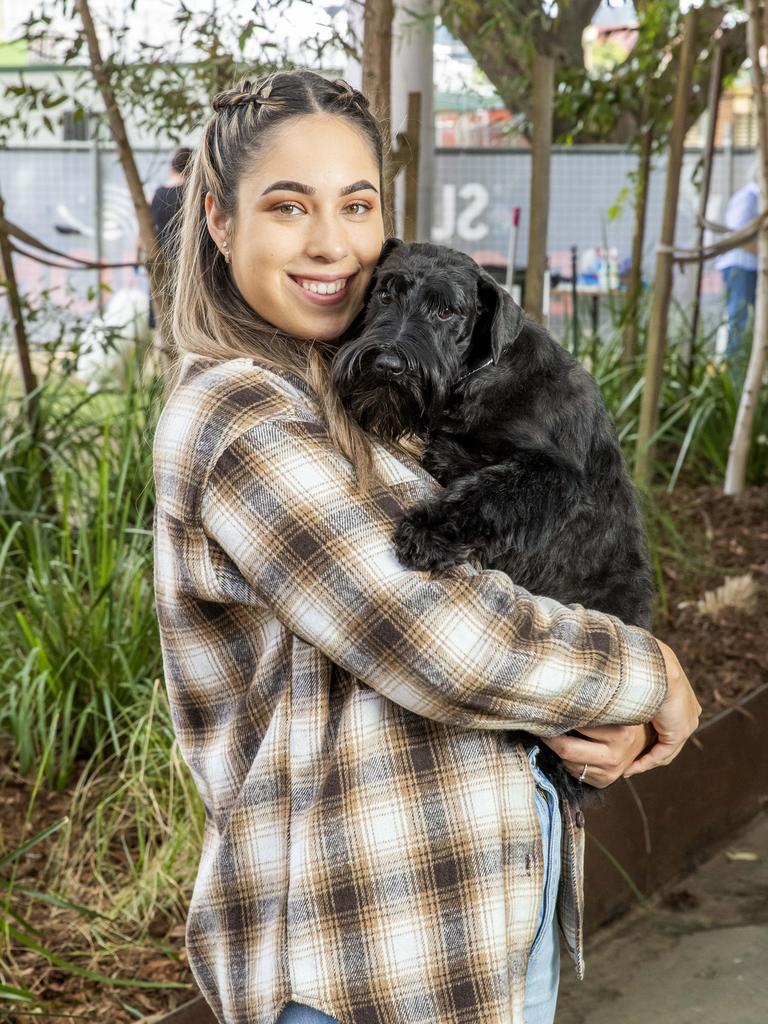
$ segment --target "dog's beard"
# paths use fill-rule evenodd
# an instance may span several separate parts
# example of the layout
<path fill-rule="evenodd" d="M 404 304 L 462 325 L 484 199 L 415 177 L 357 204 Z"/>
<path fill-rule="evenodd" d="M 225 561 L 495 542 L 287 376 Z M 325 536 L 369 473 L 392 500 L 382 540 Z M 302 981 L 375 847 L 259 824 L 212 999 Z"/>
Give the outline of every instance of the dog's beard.
<path fill-rule="evenodd" d="M 419 433 L 423 429 L 424 413 L 423 407 L 418 400 L 419 394 L 417 390 L 415 394 L 383 381 L 372 388 L 362 388 L 342 400 L 351 414 L 364 429 L 369 432 L 388 440 L 396 440 L 408 433 Z"/>
<path fill-rule="evenodd" d="M 334 386 L 344 406 L 365 430 L 388 440 L 396 440 L 407 434 L 425 434 L 441 412 L 447 396 L 447 389 L 442 368 L 436 365 L 432 367 L 417 363 L 405 347 L 397 352 L 406 360 L 407 369 L 401 374 L 387 378 L 377 375 L 371 368 L 374 359 L 381 350 L 375 343 L 352 343 L 338 351 L 333 362 L 333 378 Z"/>

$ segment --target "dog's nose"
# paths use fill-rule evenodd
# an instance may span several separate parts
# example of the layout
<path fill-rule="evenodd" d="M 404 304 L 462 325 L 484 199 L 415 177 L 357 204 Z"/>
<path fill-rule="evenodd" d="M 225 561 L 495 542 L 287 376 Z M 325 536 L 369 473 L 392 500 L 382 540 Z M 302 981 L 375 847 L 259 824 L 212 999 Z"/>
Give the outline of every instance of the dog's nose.
<path fill-rule="evenodd" d="M 381 353 L 376 356 L 373 365 L 374 370 L 381 375 L 396 375 L 402 373 L 406 367 L 406 363 L 399 355 L 392 353 Z"/>

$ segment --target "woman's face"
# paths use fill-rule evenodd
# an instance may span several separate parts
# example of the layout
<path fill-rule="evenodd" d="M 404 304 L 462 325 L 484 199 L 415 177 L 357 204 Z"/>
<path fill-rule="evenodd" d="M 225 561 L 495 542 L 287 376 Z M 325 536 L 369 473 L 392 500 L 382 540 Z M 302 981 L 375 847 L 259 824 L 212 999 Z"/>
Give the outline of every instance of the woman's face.
<path fill-rule="evenodd" d="M 205 201 L 209 232 L 220 248 L 229 245 L 232 273 L 237 287 L 249 305 L 267 321 L 296 338 L 334 340 L 345 330 L 361 307 L 365 292 L 384 240 L 378 168 L 368 140 L 348 122 L 324 113 L 293 118 L 280 127 L 239 184 L 234 222 L 221 213 L 208 193 Z"/>

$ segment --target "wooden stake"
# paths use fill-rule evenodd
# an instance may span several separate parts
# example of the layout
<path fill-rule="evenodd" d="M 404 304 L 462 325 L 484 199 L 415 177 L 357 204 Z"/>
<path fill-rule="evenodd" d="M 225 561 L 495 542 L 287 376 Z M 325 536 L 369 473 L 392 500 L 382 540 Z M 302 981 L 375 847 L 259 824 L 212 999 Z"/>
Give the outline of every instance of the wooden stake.
<path fill-rule="evenodd" d="M 532 120 L 533 124 L 529 213 L 528 251 L 525 284 L 525 306 L 527 314 L 541 324 L 544 320 L 543 307 L 548 225 L 550 182 L 550 163 L 553 117 L 554 62 L 549 55 L 535 54 L 533 62 Z"/>
<path fill-rule="evenodd" d="M 108 122 L 133 203 L 138 225 L 141 245 L 146 255 L 153 304 L 157 314 L 157 323 L 161 329 L 165 321 L 166 297 L 163 287 L 168 268 L 157 241 L 156 230 L 150 207 L 147 201 L 125 125 L 109 76 L 103 61 L 96 31 L 90 10 L 88 0 L 75 0 L 75 6 L 81 18 L 89 53 L 91 69 L 105 107 Z"/>
<path fill-rule="evenodd" d="M 25 398 L 23 407 L 32 443 L 37 449 L 41 461 L 40 478 L 42 506 L 49 512 L 55 512 L 55 504 L 52 469 L 46 448 L 40 444 L 42 426 L 39 415 L 40 407 L 37 377 L 33 370 L 13 262 L 11 244 L 4 226 L 4 199 L 0 193 L 0 256 L 5 288 L 14 329 L 14 335 L 22 385 Z"/>
<path fill-rule="evenodd" d="M 642 285 L 642 267 L 653 139 L 653 128 L 648 122 L 650 117 L 648 96 L 646 96 L 643 107 L 643 123 L 646 127 L 642 135 L 638 163 L 638 175 L 635 193 L 634 212 L 634 222 L 631 263 L 629 272 L 624 317 L 622 365 L 626 368 L 630 367 L 636 357 L 638 348 L 638 328 L 639 302 Z"/>
<path fill-rule="evenodd" d="M 385 140 L 391 140 L 391 81 L 392 27 L 394 15 L 394 0 L 376 0 L 376 2 L 366 2 L 364 6 L 362 74 L 363 90 L 381 126 Z M 395 225 L 394 194 L 394 180 L 398 169 L 393 164 L 390 152 L 385 152 L 384 180 L 382 184 L 386 235 L 393 234 Z"/>
<path fill-rule="evenodd" d="M 729 453 L 724 488 L 725 494 L 734 495 L 742 493 L 746 486 L 746 473 L 754 418 L 768 352 L 768 223 L 763 221 L 758 232 L 758 266 L 753 341 Z M 766 37 L 766 26 L 763 20 L 768 16 L 768 9 L 762 8 L 758 0 L 747 0 L 747 48 L 750 61 L 754 101 L 757 115 L 759 166 L 760 210 L 768 209 L 768 107 L 765 96 L 765 75 L 760 64 L 760 53 Z"/>
<path fill-rule="evenodd" d="M 671 299 L 673 261 L 672 257 L 686 126 L 686 114 L 690 96 L 693 66 L 696 54 L 696 40 L 699 10 L 691 7 L 685 17 L 679 67 L 670 135 L 665 198 L 660 243 L 657 253 L 648 333 L 645 376 L 635 457 L 635 477 L 639 485 L 647 486 L 651 483 L 653 462 L 653 447 L 651 440 L 657 428 L 669 307 Z"/>
<path fill-rule="evenodd" d="M 707 128 L 704 155 L 703 177 L 699 197 L 699 219 L 695 244 L 695 248 L 702 249 L 705 229 L 703 222 L 706 217 L 712 174 L 714 146 L 719 103 L 722 89 L 723 71 L 723 59 L 722 36 L 714 44 L 709 86 Z M 704 266 L 703 262 L 698 262 L 696 269 L 696 275 L 690 333 L 682 353 L 682 360 L 685 370 L 686 383 L 690 386 L 700 311 L 701 290 Z"/>
<path fill-rule="evenodd" d="M 391 154 L 391 163 L 394 179 L 401 168 L 405 168 L 405 201 L 403 235 L 404 241 L 417 241 L 418 190 L 420 167 L 420 143 L 421 95 L 417 92 L 409 92 L 408 97 L 408 110 L 406 132 L 397 134 L 398 149 Z"/>

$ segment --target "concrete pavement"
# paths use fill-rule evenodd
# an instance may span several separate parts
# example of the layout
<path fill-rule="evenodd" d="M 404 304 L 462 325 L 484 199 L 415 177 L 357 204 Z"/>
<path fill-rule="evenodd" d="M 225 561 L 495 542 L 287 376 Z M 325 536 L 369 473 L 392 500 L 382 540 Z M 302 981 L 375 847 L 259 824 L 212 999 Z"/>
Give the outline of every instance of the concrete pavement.
<path fill-rule="evenodd" d="M 635 910 L 614 924 L 601 929 L 587 944 L 585 981 L 579 984 L 565 955 L 562 959 L 562 976 L 556 1024 L 764 1024 L 768 1024 L 768 813 L 763 812 L 692 874 L 659 893 L 646 909 Z"/>

